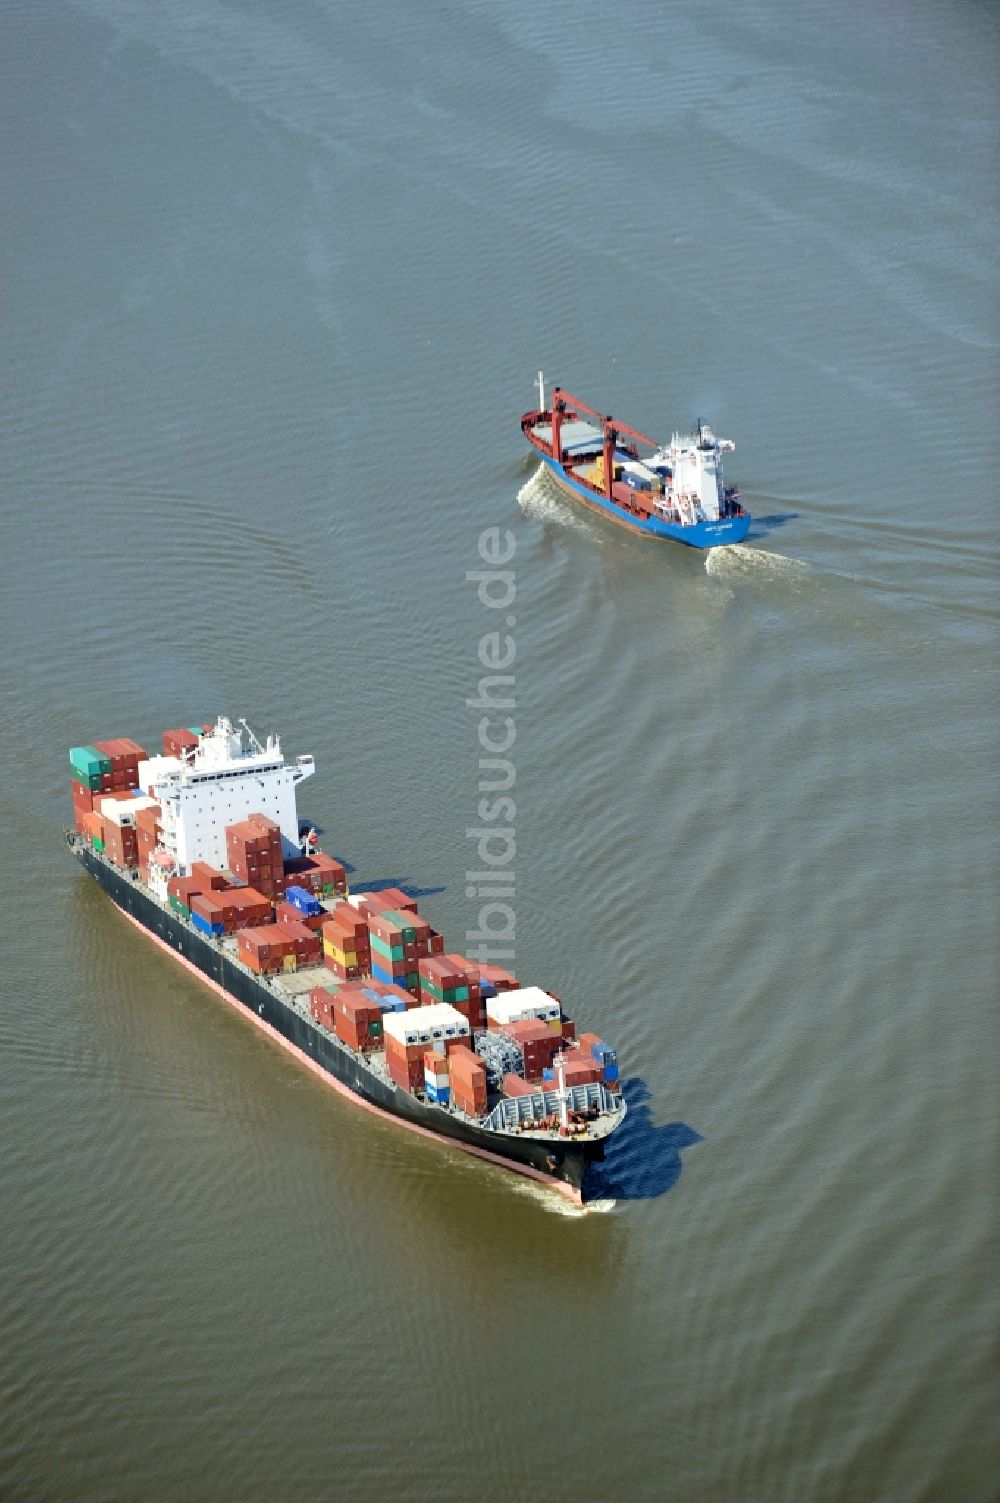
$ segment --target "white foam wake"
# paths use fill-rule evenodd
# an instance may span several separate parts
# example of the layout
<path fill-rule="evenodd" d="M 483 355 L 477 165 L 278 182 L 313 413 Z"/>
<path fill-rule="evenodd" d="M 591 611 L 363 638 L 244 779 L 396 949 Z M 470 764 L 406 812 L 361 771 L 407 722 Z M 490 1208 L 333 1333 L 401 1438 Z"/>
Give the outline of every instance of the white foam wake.
<path fill-rule="evenodd" d="M 518 504 L 526 516 L 543 523 L 555 523 L 584 532 L 589 531 L 583 511 L 568 497 L 552 476 L 547 466 L 542 462 L 517 493 Z"/>
<path fill-rule="evenodd" d="M 777 553 L 738 543 L 712 549 L 707 554 L 705 562 L 706 573 L 723 576 L 758 573 L 781 574 L 808 571 L 809 565 L 799 560 Z"/>

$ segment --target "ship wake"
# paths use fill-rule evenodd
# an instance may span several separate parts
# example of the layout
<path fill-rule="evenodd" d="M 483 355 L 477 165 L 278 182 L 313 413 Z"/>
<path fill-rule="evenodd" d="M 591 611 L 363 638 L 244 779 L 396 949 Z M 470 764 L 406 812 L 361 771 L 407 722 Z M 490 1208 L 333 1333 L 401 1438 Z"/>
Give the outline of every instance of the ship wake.
<path fill-rule="evenodd" d="M 708 574 L 726 578 L 739 576 L 754 577 L 800 574 L 808 571 L 809 565 L 792 557 L 743 544 L 731 544 L 710 550 L 706 555 L 705 567 Z"/>
<path fill-rule="evenodd" d="M 553 477 L 545 463 L 540 463 L 516 495 L 518 504 L 526 516 L 540 523 L 557 525 L 595 536 L 597 531 L 590 526 L 577 505 L 569 499 Z"/>

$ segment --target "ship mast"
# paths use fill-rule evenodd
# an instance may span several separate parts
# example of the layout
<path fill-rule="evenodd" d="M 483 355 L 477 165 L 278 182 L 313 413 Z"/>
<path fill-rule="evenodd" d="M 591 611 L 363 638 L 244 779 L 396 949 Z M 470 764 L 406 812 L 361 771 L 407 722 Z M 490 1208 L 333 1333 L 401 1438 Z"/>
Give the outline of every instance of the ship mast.
<path fill-rule="evenodd" d="M 545 412 L 545 393 L 543 371 L 538 371 L 537 382 L 539 393 L 539 411 Z"/>
<path fill-rule="evenodd" d="M 554 1059 L 558 1086 L 560 1123 L 562 1127 L 568 1127 L 569 1121 L 568 1095 L 565 1082 L 565 1058 L 561 1051 Z"/>

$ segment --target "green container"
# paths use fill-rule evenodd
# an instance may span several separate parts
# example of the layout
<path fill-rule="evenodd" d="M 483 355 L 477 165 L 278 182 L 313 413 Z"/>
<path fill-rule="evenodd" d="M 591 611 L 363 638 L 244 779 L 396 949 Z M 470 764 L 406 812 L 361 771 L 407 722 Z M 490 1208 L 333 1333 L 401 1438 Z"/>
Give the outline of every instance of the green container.
<path fill-rule="evenodd" d="M 371 946 L 374 951 L 383 957 L 394 961 L 404 960 L 404 946 L 391 946 L 374 934 L 371 937 Z"/>
<path fill-rule="evenodd" d="M 102 853 L 105 851 L 105 842 L 101 838 L 94 837 L 92 841 L 92 845 L 94 849 Z"/>
<path fill-rule="evenodd" d="M 416 932 L 408 920 L 408 914 L 397 911 L 389 911 L 384 916 L 387 920 L 401 928 L 404 944 L 410 944 L 415 942 Z"/>
<path fill-rule="evenodd" d="M 96 775 L 107 774 L 111 772 L 111 763 L 110 759 L 98 752 L 96 748 L 88 746 L 71 748 L 69 754 L 70 765 L 83 781 Z"/>
<path fill-rule="evenodd" d="M 91 792 L 97 792 L 100 790 L 101 774 L 95 774 L 88 776 L 84 774 L 76 767 L 71 767 L 72 779 Z"/>
<path fill-rule="evenodd" d="M 320 896 L 329 897 L 336 895 L 336 888 L 335 884 L 325 884 L 320 889 Z"/>
<path fill-rule="evenodd" d="M 204 734 L 202 726 L 192 726 L 186 728 L 190 734 L 200 737 Z"/>
<path fill-rule="evenodd" d="M 186 918 L 190 917 L 190 909 L 178 898 L 172 895 L 168 899 L 168 905 L 173 911 Z"/>
<path fill-rule="evenodd" d="M 382 1027 L 382 1022 L 373 1020 L 369 1024 L 369 1033 L 371 1037 L 381 1037 L 383 1032 Z"/>

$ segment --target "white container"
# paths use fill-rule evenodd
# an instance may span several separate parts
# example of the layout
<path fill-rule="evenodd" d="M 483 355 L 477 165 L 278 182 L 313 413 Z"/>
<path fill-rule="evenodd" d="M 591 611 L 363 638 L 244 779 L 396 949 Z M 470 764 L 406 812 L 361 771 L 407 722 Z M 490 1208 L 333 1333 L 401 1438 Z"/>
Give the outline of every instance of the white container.
<path fill-rule="evenodd" d="M 135 826 L 137 813 L 143 809 L 156 806 L 157 800 L 147 797 L 136 797 L 128 800 L 106 797 L 101 800 L 99 811 L 102 817 L 121 828 Z"/>
<path fill-rule="evenodd" d="M 547 993 L 537 986 L 530 986 L 501 993 L 487 1000 L 486 1007 L 487 1020 L 499 1025 L 538 1019 L 550 1025 L 560 1019 L 561 1013 L 559 1004 Z"/>
<path fill-rule="evenodd" d="M 383 1014 L 383 1031 L 404 1046 L 419 1044 L 431 1045 L 444 1039 L 470 1036 L 469 1022 L 456 1008 L 446 1003 L 436 1003 L 396 1013 L 388 1012 Z"/>

